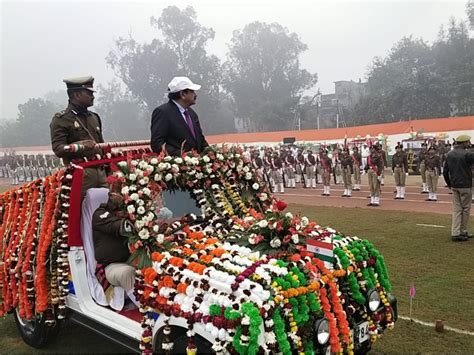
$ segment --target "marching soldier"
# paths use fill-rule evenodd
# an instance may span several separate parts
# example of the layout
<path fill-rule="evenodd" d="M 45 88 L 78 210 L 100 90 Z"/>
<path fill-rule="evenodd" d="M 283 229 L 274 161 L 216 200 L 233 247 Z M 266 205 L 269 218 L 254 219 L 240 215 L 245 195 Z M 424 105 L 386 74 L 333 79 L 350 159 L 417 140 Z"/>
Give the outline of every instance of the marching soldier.
<path fill-rule="evenodd" d="M 271 152 L 268 148 L 265 152 L 265 155 L 263 159 L 264 171 L 264 175 L 268 184 L 269 188 L 274 192 L 273 188 L 274 184 L 273 180 L 272 171 L 271 166 L 272 168 L 272 159 Z"/>
<path fill-rule="evenodd" d="M 327 152 L 326 150 L 322 150 L 320 153 L 320 160 L 322 176 L 323 189 L 323 193 L 322 196 L 330 196 L 330 182 L 332 167 L 332 160 L 328 157 Z"/>
<path fill-rule="evenodd" d="M 50 124 L 51 138 L 52 148 L 57 157 L 62 158 L 65 164 L 69 164 L 71 160 L 85 157 L 89 158 L 102 152 L 94 146 L 98 143 L 103 143 L 104 141 L 102 134 L 102 125 L 99 115 L 87 109 L 94 104 L 94 92 L 93 85 L 94 79 L 91 75 L 87 77 L 73 78 L 63 80 L 67 87 L 67 92 L 69 99 L 69 103 L 66 109 L 55 114 Z M 105 169 L 102 167 L 92 167 L 84 169 L 82 192 L 83 197 L 87 189 L 94 187 L 107 187 Z M 64 147 L 75 143 L 75 152 L 65 150 Z"/>
<path fill-rule="evenodd" d="M 426 178 L 428 187 L 428 191 L 429 195 L 426 201 L 430 201 L 437 202 L 437 189 L 438 179 L 441 173 L 441 160 L 438 154 L 438 152 L 435 146 L 431 146 L 428 151 L 428 155 L 425 159 L 426 174 Z"/>
<path fill-rule="evenodd" d="M 418 159 L 419 169 L 422 181 L 422 189 L 421 193 L 429 193 L 426 181 L 426 170 L 425 161 L 427 154 L 427 143 L 425 142 L 421 145 L 422 147 L 418 155 Z"/>
<path fill-rule="evenodd" d="M 26 154 L 24 155 L 18 155 L 18 159 L 16 164 L 17 178 L 17 184 L 26 182 L 26 162 L 27 156 Z"/>
<path fill-rule="evenodd" d="M 273 157 L 271 161 L 271 165 L 273 182 L 273 191 L 276 192 L 284 193 L 284 187 L 283 166 L 283 162 L 277 152 L 274 152 Z"/>
<path fill-rule="evenodd" d="M 382 159 L 383 163 L 383 170 L 382 168 L 381 178 L 380 182 L 381 186 L 384 186 L 384 168 L 387 167 L 387 161 L 388 163 L 386 151 L 385 153 L 380 142 L 377 142 L 376 145 L 376 149 L 379 153 Z"/>
<path fill-rule="evenodd" d="M 352 181 L 351 177 L 354 171 L 353 162 L 353 160 L 349 153 L 349 148 L 345 147 L 340 158 L 341 165 L 342 171 L 342 175 L 345 189 L 343 194 L 342 197 L 351 197 L 352 191 Z"/>
<path fill-rule="evenodd" d="M 334 169 L 333 170 L 333 174 L 334 182 L 336 185 L 342 182 L 342 170 L 340 158 L 340 152 L 339 148 L 335 148 L 332 155 L 333 165 Z"/>
<path fill-rule="evenodd" d="M 254 152 L 253 155 L 252 164 L 255 170 L 260 181 L 264 181 L 264 166 L 263 161 L 260 157 L 258 152 Z"/>
<path fill-rule="evenodd" d="M 362 157 L 360 153 L 358 151 L 358 147 L 354 145 L 353 149 L 352 160 L 353 160 L 354 180 L 354 191 L 360 191 L 361 181 L 361 175 Z"/>
<path fill-rule="evenodd" d="M 315 174 L 316 164 L 316 159 L 311 150 L 308 150 L 308 152 L 307 156 L 305 160 L 306 185 L 307 188 L 316 188 L 316 178 Z"/>
<path fill-rule="evenodd" d="M 403 150 L 401 145 L 396 145 L 396 152 L 392 158 L 392 171 L 394 176 L 396 187 L 396 194 L 395 199 L 405 199 L 405 185 L 406 175 L 408 175 L 408 162 L 406 153 Z"/>
<path fill-rule="evenodd" d="M 295 166 L 296 162 L 295 159 L 291 153 L 291 152 L 287 151 L 285 156 L 284 159 L 285 167 L 286 183 L 286 187 L 293 188 L 297 187 L 296 186 L 295 171 Z"/>
<path fill-rule="evenodd" d="M 303 183 L 303 187 L 306 187 L 304 183 L 304 168 L 305 158 L 301 150 L 298 150 L 298 152 L 296 158 L 296 176 L 295 174 L 296 183 Z"/>
<path fill-rule="evenodd" d="M 384 166 L 383 159 L 376 145 L 370 146 L 370 154 L 367 159 L 367 165 L 365 171 L 367 172 L 370 191 L 370 202 L 367 206 L 379 206 L 380 202 L 380 187 L 382 178 L 382 174 Z"/>

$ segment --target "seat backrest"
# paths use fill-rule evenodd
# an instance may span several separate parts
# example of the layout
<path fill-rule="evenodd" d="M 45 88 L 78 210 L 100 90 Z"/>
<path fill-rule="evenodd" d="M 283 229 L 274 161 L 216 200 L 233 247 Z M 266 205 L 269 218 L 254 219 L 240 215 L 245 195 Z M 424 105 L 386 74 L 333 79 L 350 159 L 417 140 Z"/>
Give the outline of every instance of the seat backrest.
<path fill-rule="evenodd" d="M 102 203 L 106 203 L 108 200 L 108 194 L 109 190 L 106 188 L 92 188 L 87 190 L 86 195 L 82 203 L 81 228 L 81 235 L 83 242 L 83 246 L 87 261 L 87 270 L 89 275 L 94 275 L 95 273 L 96 264 L 92 231 L 92 217 L 95 211 Z"/>

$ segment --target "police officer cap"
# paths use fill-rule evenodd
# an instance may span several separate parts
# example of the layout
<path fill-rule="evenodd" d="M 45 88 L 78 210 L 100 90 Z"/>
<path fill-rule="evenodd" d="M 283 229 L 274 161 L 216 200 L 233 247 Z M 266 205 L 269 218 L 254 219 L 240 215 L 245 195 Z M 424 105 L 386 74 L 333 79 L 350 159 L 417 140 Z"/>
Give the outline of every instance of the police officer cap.
<path fill-rule="evenodd" d="M 456 142 L 459 143 L 469 142 L 471 138 L 469 135 L 461 135 L 456 138 Z"/>
<path fill-rule="evenodd" d="M 80 89 L 84 89 L 88 90 L 92 92 L 96 92 L 93 88 L 94 77 L 90 76 L 82 76 L 84 77 L 80 77 L 63 79 L 63 81 L 66 85 L 68 90 L 69 89 L 76 90 Z"/>

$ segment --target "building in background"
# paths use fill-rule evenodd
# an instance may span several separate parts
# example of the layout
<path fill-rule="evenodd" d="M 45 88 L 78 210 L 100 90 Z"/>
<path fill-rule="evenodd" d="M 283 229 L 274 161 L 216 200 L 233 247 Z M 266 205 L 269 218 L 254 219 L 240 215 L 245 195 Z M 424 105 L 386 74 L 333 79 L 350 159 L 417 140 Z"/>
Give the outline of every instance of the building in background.
<path fill-rule="evenodd" d="M 329 94 L 323 94 L 321 100 L 321 105 L 319 109 L 320 128 L 328 128 L 347 127 L 346 123 L 352 122 L 353 111 L 356 105 L 367 92 L 367 83 L 360 80 L 358 82 L 342 80 L 334 82 L 335 86 L 335 93 Z"/>

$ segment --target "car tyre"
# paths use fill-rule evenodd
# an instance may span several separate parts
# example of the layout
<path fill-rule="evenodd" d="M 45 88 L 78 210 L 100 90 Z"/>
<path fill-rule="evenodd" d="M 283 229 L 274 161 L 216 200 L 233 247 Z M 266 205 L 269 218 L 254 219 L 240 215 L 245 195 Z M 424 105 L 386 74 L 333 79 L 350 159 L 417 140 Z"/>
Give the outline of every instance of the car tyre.
<path fill-rule="evenodd" d="M 19 332 L 21 336 L 25 343 L 34 348 L 42 348 L 52 341 L 57 336 L 59 329 L 59 325 L 57 321 L 54 325 L 46 325 L 44 314 L 39 315 L 35 316 L 30 320 L 20 317 L 17 307 L 13 313 L 16 325 Z"/>

